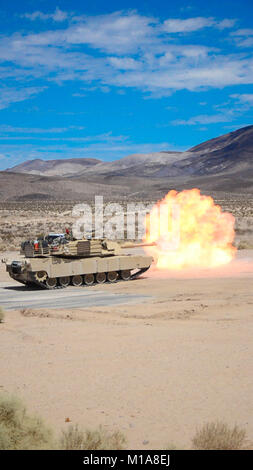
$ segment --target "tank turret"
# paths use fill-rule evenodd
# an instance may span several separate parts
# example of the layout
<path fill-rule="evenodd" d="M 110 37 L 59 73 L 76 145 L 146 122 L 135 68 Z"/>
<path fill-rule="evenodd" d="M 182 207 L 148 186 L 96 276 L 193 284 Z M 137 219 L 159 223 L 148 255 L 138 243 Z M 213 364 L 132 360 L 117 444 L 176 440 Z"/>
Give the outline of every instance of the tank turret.
<path fill-rule="evenodd" d="M 50 244 L 45 240 L 27 241 L 21 244 L 21 249 L 20 253 L 24 255 L 26 258 L 50 256 L 65 257 L 88 257 L 99 256 L 103 257 L 106 256 L 119 255 L 123 253 L 124 249 L 141 247 L 146 246 L 150 246 L 150 244 L 142 243 L 125 243 L 121 244 L 117 241 L 106 239 L 87 239 L 71 240 L 69 241 L 63 238 L 59 238 Z"/>
<path fill-rule="evenodd" d="M 105 239 L 82 239 L 59 244 L 57 248 L 52 247 L 49 254 L 57 256 L 76 257 L 88 257 L 99 256 L 103 257 L 108 256 L 114 256 L 123 254 L 124 249 L 131 248 L 135 248 L 145 246 L 150 246 L 150 244 L 140 243 L 142 244 L 130 243 L 125 243 L 121 244 L 117 241 Z"/>

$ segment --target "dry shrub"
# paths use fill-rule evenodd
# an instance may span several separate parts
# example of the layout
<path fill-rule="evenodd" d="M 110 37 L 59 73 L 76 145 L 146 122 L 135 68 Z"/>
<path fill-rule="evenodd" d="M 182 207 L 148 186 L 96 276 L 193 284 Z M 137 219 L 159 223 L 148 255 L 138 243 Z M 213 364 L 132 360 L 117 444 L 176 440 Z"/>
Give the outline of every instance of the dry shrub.
<path fill-rule="evenodd" d="M 245 444 L 246 438 L 246 434 L 245 430 L 240 428 L 236 424 L 234 427 L 230 427 L 225 423 L 219 421 L 215 422 L 210 422 L 203 425 L 203 427 L 198 430 L 192 440 L 193 445 L 195 449 L 204 450 L 237 450 L 242 448 Z"/>
<path fill-rule="evenodd" d="M 1 306 L 0 308 L 0 323 L 3 323 L 5 318 L 5 313 L 3 309 L 2 308 Z"/>
<path fill-rule="evenodd" d="M 54 447 L 53 440 L 53 435 L 51 430 L 45 426 L 44 422 L 38 416 L 27 414 L 26 408 L 18 398 L 14 397 L 10 397 L 4 394 L 0 394 L 0 450 L 24 450 L 47 449 L 51 449 Z"/>
<path fill-rule="evenodd" d="M 60 440 L 60 445 L 61 449 L 68 450 L 119 450 L 123 449 L 125 444 L 126 440 L 124 436 L 121 432 L 117 431 L 110 433 L 101 427 L 96 430 L 89 430 L 83 431 L 79 429 L 78 425 L 74 426 L 70 426 L 67 431 L 63 431 Z"/>
<path fill-rule="evenodd" d="M 74 426 L 70 426 L 65 432 L 63 429 L 60 439 L 60 447 L 65 450 L 79 450 L 84 449 L 83 445 L 85 440 L 85 434 L 84 432 L 79 430 L 78 425 Z"/>

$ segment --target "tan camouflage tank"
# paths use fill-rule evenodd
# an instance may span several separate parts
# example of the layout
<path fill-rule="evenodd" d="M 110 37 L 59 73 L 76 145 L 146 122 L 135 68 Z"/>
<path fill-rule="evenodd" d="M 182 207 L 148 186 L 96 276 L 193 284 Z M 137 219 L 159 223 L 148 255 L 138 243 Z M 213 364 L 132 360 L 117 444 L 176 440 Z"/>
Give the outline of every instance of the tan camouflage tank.
<path fill-rule="evenodd" d="M 144 244 L 125 244 L 121 245 L 117 242 L 104 239 L 95 239 L 67 240 L 63 238 L 50 244 L 44 240 L 40 240 L 24 242 L 21 246 L 21 253 L 22 257 L 16 261 L 9 261 L 3 260 L 6 264 L 6 269 L 11 278 L 27 286 L 36 285 L 42 288 L 48 289 L 61 288 L 66 287 L 70 284 L 74 286 L 101 284 L 108 282 L 112 283 L 121 280 L 125 281 L 136 278 L 149 269 L 152 262 L 152 257 L 140 254 L 127 254 L 124 249 L 142 246 Z"/>

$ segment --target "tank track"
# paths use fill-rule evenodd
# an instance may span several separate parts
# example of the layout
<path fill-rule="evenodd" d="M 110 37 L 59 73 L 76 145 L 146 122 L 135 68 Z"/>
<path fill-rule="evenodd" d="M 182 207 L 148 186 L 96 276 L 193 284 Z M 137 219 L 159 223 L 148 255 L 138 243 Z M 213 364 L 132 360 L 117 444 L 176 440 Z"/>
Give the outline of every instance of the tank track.
<path fill-rule="evenodd" d="M 35 276 L 33 276 L 33 282 L 32 280 L 33 285 L 35 285 L 41 287 L 42 289 L 51 290 L 62 289 L 66 287 L 58 285 L 57 285 L 53 287 L 50 287 L 45 284 L 45 283 L 40 281 L 35 278 Z"/>
<path fill-rule="evenodd" d="M 48 290 L 63 289 L 69 286 L 63 286 L 57 285 L 54 287 L 50 287 L 48 286 L 43 282 L 38 281 L 34 276 L 33 284 L 34 284 L 44 289 Z M 133 274 L 131 275 L 129 280 L 133 280 L 137 278 L 149 269 L 149 267 L 147 267 L 139 270 Z M 118 278 L 114 283 L 123 281 L 122 279 Z M 84 287 L 92 287 L 93 284 L 90 286 L 83 284 L 81 285 Z M 126 282 L 125 280 L 124 282 Z"/>
<path fill-rule="evenodd" d="M 136 272 L 137 273 L 132 274 L 130 278 L 131 280 L 135 279 L 145 272 L 151 267 L 149 266 L 150 267 L 143 268 Z"/>
<path fill-rule="evenodd" d="M 23 281 L 12 276 L 13 278 L 14 279 L 24 285 L 29 286 L 37 286 L 41 288 L 41 289 L 50 290 L 63 289 L 69 286 L 62 286 L 57 284 L 56 286 L 52 287 L 47 286 L 45 282 L 42 282 L 36 279 L 34 275 L 33 275 L 31 280 L 29 281 Z M 147 267 L 139 270 L 133 274 L 131 275 L 129 280 L 133 280 L 137 278 L 149 269 L 149 267 Z M 124 280 L 119 278 L 114 282 L 120 282 Z M 83 284 L 81 285 L 87 287 L 92 287 L 93 284 L 90 286 Z M 123 281 L 125 282 L 127 282 L 128 281 Z"/>

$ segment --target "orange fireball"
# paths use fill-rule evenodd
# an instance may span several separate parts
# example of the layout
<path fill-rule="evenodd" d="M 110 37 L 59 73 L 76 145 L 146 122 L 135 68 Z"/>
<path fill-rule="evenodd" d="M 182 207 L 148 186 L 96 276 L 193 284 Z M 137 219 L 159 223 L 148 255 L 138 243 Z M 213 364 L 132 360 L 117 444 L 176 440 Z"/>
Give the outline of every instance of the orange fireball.
<path fill-rule="evenodd" d="M 222 211 L 221 207 L 215 203 L 212 197 L 200 194 L 200 189 L 192 189 L 179 192 L 173 190 L 169 192 L 163 200 L 154 205 L 150 213 L 145 217 L 146 233 L 144 241 L 150 243 L 155 243 L 155 246 L 149 247 L 145 249 L 155 257 L 157 268 L 164 269 L 181 269 L 189 267 L 215 267 L 229 263 L 235 255 L 237 249 L 232 245 L 234 238 L 234 226 L 235 220 L 232 214 Z"/>

